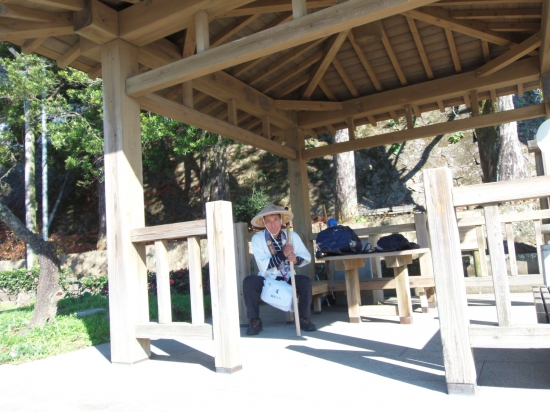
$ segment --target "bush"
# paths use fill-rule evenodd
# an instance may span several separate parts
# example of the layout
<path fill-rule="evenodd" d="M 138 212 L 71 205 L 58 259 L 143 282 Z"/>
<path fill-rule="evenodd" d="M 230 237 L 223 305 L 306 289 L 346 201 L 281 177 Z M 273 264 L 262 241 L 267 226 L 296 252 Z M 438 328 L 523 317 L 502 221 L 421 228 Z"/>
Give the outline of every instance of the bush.
<path fill-rule="evenodd" d="M 0 272 L 0 287 L 6 294 L 14 296 L 21 292 L 36 292 L 38 284 L 40 270 L 39 266 L 36 266 L 31 269 L 26 269 L 24 268 Z M 59 283 L 64 291 L 68 292 L 73 284 L 74 284 L 72 271 L 68 268 L 61 268 Z"/>
<path fill-rule="evenodd" d="M 178 270 L 173 270 L 169 272 L 171 294 L 190 294 L 189 275 L 189 269 L 180 269 Z M 157 295 L 156 272 L 148 272 L 148 290 L 150 295 Z M 205 294 L 209 294 L 210 287 L 208 266 L 207 266 L 202 269 L 202 276 L 203 290 Z"/>
<path fill-rule="evenodd" d="M 78 283 L 79 285 L 78 290 L 78 294 L 81 294 L 87 292 L 91 293 L 93 295 L 108 295 L 108 275 L 96 275 L 82 276 L 82 275 L 78 277 Z"/>
<path fill-rule="evenodd" d="M 233 206 L 233 211 L 235 222 L 245 222 L 249 223 L 255 215 L 267 205 L 269 200 L 268 195 L 264 193 L 264 188 L 260 189 L 252 188 L 252 193 L 238 197 Z"/>

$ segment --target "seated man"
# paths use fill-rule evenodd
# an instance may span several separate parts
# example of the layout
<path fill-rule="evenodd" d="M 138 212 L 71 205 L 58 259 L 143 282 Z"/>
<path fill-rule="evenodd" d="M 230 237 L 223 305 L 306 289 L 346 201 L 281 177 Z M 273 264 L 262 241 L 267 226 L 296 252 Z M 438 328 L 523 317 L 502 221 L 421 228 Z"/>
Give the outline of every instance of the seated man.
<path fill-rule="evenodd" d="M 264 284 L 264 278 L 270 278 L 291 283 L 290 262 L 299 268 L 311 262 L 311 255 L 298 235 L 292 231 L 291 245 L 287 241 L 287 235 L 281 227 L 292 220 L 293 214 L 289 211 L 270 203 L 256 215 L 251 222 L 253 226 L 265 228 L 265 230 L 254 235 L 252 239 L 252 249 L 259 271 L 258 276 L 249 276 L 244 279 L 243 286 L 243 292 L 249 320 L 249 326 L 247 330 L 247 335 L 256 335 L 263 330 L 262 322 L 259 316 L 259 300 Z M 312 290 L 310 277 L 295 274 L 296 289 L 299 296 L 298 308 L 301 328 L 306 331 L 315 331 L 316 327 L 310 320 L 310 308 L 312 300 Z"/>

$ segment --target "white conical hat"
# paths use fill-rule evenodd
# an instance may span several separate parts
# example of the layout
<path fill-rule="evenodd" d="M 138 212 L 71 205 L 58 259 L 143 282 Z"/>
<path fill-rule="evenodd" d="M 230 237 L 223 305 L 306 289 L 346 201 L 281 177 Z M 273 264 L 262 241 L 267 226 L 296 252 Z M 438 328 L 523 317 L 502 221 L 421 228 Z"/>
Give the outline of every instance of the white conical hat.
<path fill-rule="evenodd" d="M 293 219 L 293 215 L 290 211 L 283 208 L 270 203 L 266 206 L 252 219 L 251 224 L 256 227 L 264 228 L 265 226 L 263 218 L 266 216 L 274 214 L 278 214 L 282 216 L 282 223 L 285 224 L 289 222 Z"/>

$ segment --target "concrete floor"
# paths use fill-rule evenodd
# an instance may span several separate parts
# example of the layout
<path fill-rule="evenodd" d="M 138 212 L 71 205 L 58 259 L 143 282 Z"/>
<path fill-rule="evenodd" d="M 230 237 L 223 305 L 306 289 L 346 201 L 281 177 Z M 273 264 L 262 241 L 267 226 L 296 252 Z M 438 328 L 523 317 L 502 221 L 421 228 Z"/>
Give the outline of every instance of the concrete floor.
<path fill-rule="evenodd" d="M 322 314 L 312 317 L 320 330 L 296 338 L 294 325 L 285 325 L 283 313 L 262 305 L 263 332 L 257 337 L 247 337 L 243 327 L 241 343 L 243 370 L 231 375 L 214 373 L 213 343 L 209 341 L 186 341 L 164 340 L 152 341 L 152 360 L 128 366 L 110 364 L 108 344 L 17 366 L 7 365 L 0 366 L 0 412 L 30 411 L 136 411 L 213 410 L 264 411 L 355 410 L 392 409 L 406 407 L 408 411 L 424 411 L 439 408 L 444 411 L 512 411 L 525 410 L 550 411 L 550 350 L 475 350 L 479 389 L 477 397 L 448 396 L 446 390 L 437 311 L 426 314 L 415 313 L 413 325 L 400 325 L 395 317 L 364 318 L 362 324 L 348 324 L 346 308 L 324 306 Z M 496 322 L 496 311 L 491 295 L 468 295 L 471 323 Z M 514 323 L 537 323 L 531 294 L 512 294 Z"/>

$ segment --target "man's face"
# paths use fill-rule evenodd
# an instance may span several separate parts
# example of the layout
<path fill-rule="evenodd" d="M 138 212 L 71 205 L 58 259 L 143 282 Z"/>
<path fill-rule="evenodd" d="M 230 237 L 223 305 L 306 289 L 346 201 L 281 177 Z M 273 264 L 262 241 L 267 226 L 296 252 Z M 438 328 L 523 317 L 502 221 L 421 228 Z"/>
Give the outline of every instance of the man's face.
<path fill-rule="evenodd" d="M 264 221 L 267 229 L 274 235 L 278 234 L 281 228 L 282 223 L 281 218 L 281 216 L 277 214 L 271 214 L 273 215 L 268 215 L 264 217 Z"/>

